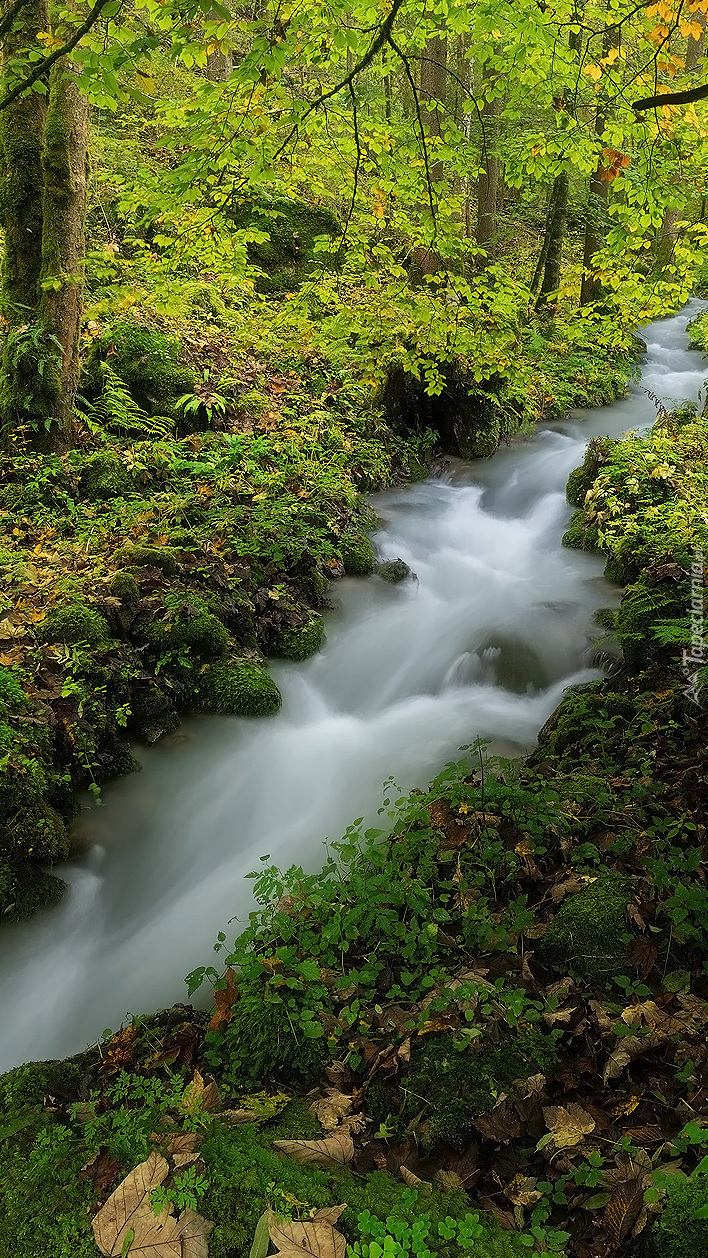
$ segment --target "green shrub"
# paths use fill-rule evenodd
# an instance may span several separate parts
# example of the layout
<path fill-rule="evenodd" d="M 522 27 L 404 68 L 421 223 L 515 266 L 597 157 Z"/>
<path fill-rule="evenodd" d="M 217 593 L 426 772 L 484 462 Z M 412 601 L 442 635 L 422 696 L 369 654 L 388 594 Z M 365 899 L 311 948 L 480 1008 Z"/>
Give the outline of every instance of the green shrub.
<path fill-rule="evenodd" d="M 82 603 L 72 602 L 53 607 L 38 627 L 38 634 L 45 642 L 72 644 L 84 643 L 96 647 L 103 647 L 108 644 L 110 637 L 108 624 L 103 616 L 98 610 Z"/>
<path fill-rule="evenodd" d="M 279 710 L 282 700 L 277 686 L 264 667 L 254 660 L 242 660 L 234 662 L 215 663 L 206 670 L 200 681 L 200 697 L 205 707 L 216 712 L 245 716 L 260 717 L 271 715 Z"/>
<path fill-rule="evenodd" d="M 307 619 L 304 624 L 287 629 L 280 634 L 277 643 L 278 654 L 293 660 L 303 660 L 318 651 L 321 647 L 324 635 L 324 622 L 320 616 L 313 613 Z"/>
<path fill-rule="evenodd" d="M 207 1035 L 209 1062 L 218 1069 L 233 1092 L 245 1091 L 271 1081 L 290 1084 L 313 1084 L 330 1058 L 326 1042 L 322 1037 L 313 1039 L 296 1030 L 288 1011 L 280 1000 L 270 1001 L 260 991 L 241 996 L 235 1007 L 232 1019 L 222 1030 Z"/>
<path fill-rule="evenodd" d="M 351 575 L 368 575 L 374 572 L 376 565 L 376 557 L 374 548 L 368 536 L 362 532 L 350 534 L 339 540 L 338 547 L 346 572 Z"/>

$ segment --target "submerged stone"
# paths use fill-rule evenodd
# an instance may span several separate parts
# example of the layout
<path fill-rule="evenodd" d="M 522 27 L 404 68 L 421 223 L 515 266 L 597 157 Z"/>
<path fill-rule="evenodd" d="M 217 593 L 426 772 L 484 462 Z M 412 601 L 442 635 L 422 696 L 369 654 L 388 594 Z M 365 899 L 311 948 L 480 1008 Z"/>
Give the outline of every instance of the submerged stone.
<path fill-rule="evenodd" d="M 376 567 L 376 574 L 384 580 L 390 583 L 398 583 L 413 575 L 409 566 L 402 559 L 398 559 L 381 562 Z"/>

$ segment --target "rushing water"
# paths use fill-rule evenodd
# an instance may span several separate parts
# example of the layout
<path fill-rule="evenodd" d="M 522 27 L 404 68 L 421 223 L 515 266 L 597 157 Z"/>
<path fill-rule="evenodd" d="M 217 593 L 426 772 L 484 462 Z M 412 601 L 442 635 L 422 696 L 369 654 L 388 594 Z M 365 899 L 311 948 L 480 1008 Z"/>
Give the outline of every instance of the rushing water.
<path fill-rule="evenodd" d="M 277 863 L 319 866 L 325 836 L 338 837 L 356 815 L 376 816 L 383 780 L 392 774 L 401 786 L 424 785 L 443 763 L 479 734 L 506 752 L 527 749 L 568 685 L 597 676 L 593 611 L 617 601 L 618 590 L 604 582 L 600 558 L 559 546 L 570 512 L 563 489 L 590 436 L 646 427 L 657 413 L 645 390 L 667 402 L 697 396 L 707 371 L 700 355 L 686 351 L 685 321 L 701 307 L 695 302 L 683 313 L 644 330 L 649 350 L 641 384 L 622 400 L 512 443 L 486 462 L 456 463 L 446 477 L 382 494 L 375 500 L 382 524 L 376 540 L 380 555 L 406 559 L 417 578 L 391 587 L 378 578 L 347 580 L 332 587 L 339 609 L 329 617 L 326 648 L 305 665 L 278 664 L 273 670 L 284 695 L 283 712 L 275 719 L 255 722 L 226 717 L 188 721 L 179 734 L 143 754 L 144 772 L 107 789 L 104 808 L 84 814 L 87 858 L 60 871 L 71 888 L 61 904 L 26 924 L 3 928 L 0 940 L 0 1071 L 22 1060 L 65 1055 L 84 1047 L 126 1016 L 185 998 L 183 975 L 209 958 L 214 937 L 236 913 L 242 921 L 252 906 L 247 875 L 266 852 Z"/>

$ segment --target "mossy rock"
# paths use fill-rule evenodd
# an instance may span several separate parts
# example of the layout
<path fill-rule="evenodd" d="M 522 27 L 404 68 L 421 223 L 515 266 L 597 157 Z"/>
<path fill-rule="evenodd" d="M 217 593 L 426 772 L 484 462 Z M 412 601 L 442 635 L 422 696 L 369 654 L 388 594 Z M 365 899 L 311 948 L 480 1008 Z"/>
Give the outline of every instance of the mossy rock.
<path fill-rule="evenodd" d="M 610 873 L 604 873 L 580 892 L 567 896 L 552 920 L 538 947 L 539 956 L 550 967 L 566 975 L 572 970 L 587 979 L 601 978 L 621 971 L 626 962 L 623 936 L 629 931 L 626 911 L 631 899 L 631 885 L 626 878 Z"/>
<path fill-rule="evenodd" d="M 200 699 L 205 707 L 213 712 L 252 717 L 263 717 L 275 714 L 281 708 L 282 700 L 278 687 L 264 667 L 255 660 L 246 660 L 215 663 L 206 670 L 200 681 Z"/>
<path fill-rule="evenodd" d="M 321 616 L 312 613 L 302 625 L 293 627 L 285 630 L 279 635 L 277 642 L 277 651 L 279 655 L 292 660 L 301 661 L 312 655 L 320 649 L 324 638 L 324 623 Z"/>
<path fill-rule="evenodd" d="M 555 1064 L 556 1052 L 554 1041 L 534 1030 L 518 1033 L 502 1043 L 481 1049 L 473 1045 L 461 1051 L 455 1050 L 450 1033 L 434 1033 L 426 1037 L 421 1048 L 414 1053 L 409 1069 L 401 1085 L 406 1100 L 404 1115 L 411 1118 L 426 1106 L 421 1134 L 428 1149 L 441 1140 L 460 1150 L 467 1146 L 472 1134 L 474 1119 L 493 1108 L 500 1093 L 516 1079 L 550 1071 Z"/>
<path fill-rule="evenodd" d="M 300 199 L 270 198 L 263 196 L 245 199 L 231 211 L 236 227 L 253 227 L 268 234 L 268 239 L 261 242 L 251 242 L 247 245 L 249 261 L 263 272 L 256 280 L 257 291 L 274 295 L 297 288 L 308 276 L 314 265 L 331 269 L 336 265 L 335 260 L 315 256 L 315 244 L 318 237 L 336 238 L 341 233 L 341 226 L 335 214 L 325 207 L 311 205 Z"/>
<path fill-rule="evenodd" d="M 588 550 L 597 550 L 598 532 L 597 526 L 586 521 L 584 510 L 578 510 L 573 513 L 567 530 L 562 537 L 562 544 L 568 548 Z"/>
<path fill-rule="evenodd" d="M 198 382 L 197 372 L 181 361 L 181 347 L 177 338 L 133 321 L 124 320 L 115 324 L 107 336 L 96 342 L 89 355 L 85 371 L 85 391 L 96 393 L 101 383 L 101 360 L 110 354 L 110 367 L 128 388 L 134 401 L 148 416 L 174 419 L 176 401 L 180 395 L 192 391 Z"/>
<path fill-rule="evenodd" d="M 108 623 L 98 610 L 82 603 L 74 602 L 53 607 L 42 622 L 38 625 L 37 634 L 44 642 L 71 644 L 85 643 L 94 647 L 106 647 L 110 638 Z"/>
<path fill-rule="evenodd" d="M 358 532 L 344 536 L 338 543 L 338 547 L 345 570 L 350 575 L 369 575 L 373 573 L 377 563 L 375 551 L 372 542 L 364 532 Z"/>
<path fill-rule="evenodd" d="M 15 867 L 0 859 L 0 923 L 26 920 L 42 909 L 58 902 L 66 891 L 66 884 L 55 876 L 35 866 L 23 866 Z"/>
<path fill-rule="evenodd" d="M 708 1174 L 694 1172 L 689 1178 L 679 1173 L 671 1177 L 670 1185 L 668 1189 L 664 1211 L 653 1227 L 652 1236 L 656 1258 L 708 1258 L 708 1218 L 695 1218 L 695 1212 L 708 1206 Z"/>
<path fill-rule="evenodd" d="M 412 575 L 410 567 L 401 559 L 397 559 L 384 562 L 377 564 L 375 571 L 378 576 L 385 581 L 392 584 L 400 583 Z"/>
<path fill-rule="evenodd" d="M 67 857 L 69 853 L 69 840 L 64 822 L 57 812 L 46 803 L 42 802 L 32 807 L 28 806 L 6 821 L 2 841 L 9 855 L 15 854 L 24 860 L 55 862 Z"/>
<path fill-rule="evenodd" d="M 111 499 L 115 497 L 124 497 L 131 492 L 132 482 L 127 469 L 117 454 L 110 451 L 101 451 L 87 458 L 80 472 L 79 485 L 84 497 L 91 499 Z"/>
<path fill-rule="evenodd" d="M 140 600 L 140 590 L 137 581 L 132 573 L 125 570 L 115 573 L 110 582 L 110 590 L 113 597 L 120 599 L 121 602 L 128 605 L 134 605 Z"/>
<path fill-rule="evenodd" d="M 469 459 L 488 458 L 494 454 L 498 447 L 501 439 L 502 431 L 500 418 L 496 415 L 489 415 L 484 424 L 473 427 L 460 442 L 461 457 Z"/>
<path fill-rule="evenodd" d="M 590 442 L 586 451 L 583 463 L 571 472 L 566 485 L 566 495 L 569 502 L 579 508 L 583 506 L 587 492 L 591 489 L 602 465 L 608 461 L 613 448 L 617 443 L 613 439 L 606 437 L 597 437 Z"/>
<path fill-rule="evenodd" d="M 616 609 L 608 608 L 601 608 L 596 610 L 593 616 L 593 620 L 598 626 L 607 630 L 611 631 L 615 628 L 617 613 Z"/>
<path fill-rule="evenodd" d="M 165 546 L 157 547 L 141 545 L 125 545 L 117 552 L 116 559 L 122 565 L 128 567 L 157 567 L 167 576 L 173 576 L 177 572 L 178 562 L 175 551 Z"/>

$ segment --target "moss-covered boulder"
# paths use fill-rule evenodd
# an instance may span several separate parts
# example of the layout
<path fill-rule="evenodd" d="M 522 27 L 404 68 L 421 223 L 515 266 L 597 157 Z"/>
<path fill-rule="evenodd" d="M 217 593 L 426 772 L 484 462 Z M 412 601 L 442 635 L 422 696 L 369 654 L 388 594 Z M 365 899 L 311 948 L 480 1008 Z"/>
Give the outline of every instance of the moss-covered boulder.
<path fill-rule="evenodd" d="M 316 259 L 315 246 L 317 239 L 323 237 L 334 239 L 341 233 L 341 226 L 335 214 L 325 207 L 311 205 L 299 199 L 257 197 L 245 199 L 231 211 L 236 226 L 253 228 L 267 235 L 266 239 L 248 244 L 249 261 L 263 272 L 256 281 L 257 290 L 266 294 L 277 294 L 297 288 L 307 278 L 315 263 L 322 267 L 324 259 Z"/>
<path fill-rule="evenodd" d="M 398 558 L 377 564 L 375 571 L 377 575 L 387 582 L 392 584 L 399 583 L 412 575 L 410 567 L 402 559 Z"/>
<path fill-rule="evenodd" d="M 578 508 L 582 507 L 587 493 L 592 487 L 602 465 L 607 461 L 616 442 L 607 437 L 597 437 L 589 443 L 582 465 L 571 472 L 566 485 L 566 495 L 570 503 Z"/>
<path fill-rule="evenodd" d="M 181 360 L 181 347 L 178 339 L 158 330 L 130 320 L 123 320 L 113 325 L 109 333 L 94 344 L 86 365 L 84 386 L 88 393 L 100 391 L 102 383 L 101 360 L 110 358 L 111 369 L 127 386 L 134 401 L 148 416 L 168 418 L 174 417 L 176 400 L 183 394 L 192 391 L 198 382 L 197 372 Z"/>
<path fill-rule="evenodd" d="M 18 674 L 5 667 L 0 667 L 0 718 L 4 718 L 10 713 L 18 714 L 24 712 L 29 706 L 28 698 L 20 682 Z"/>
<path fill-rule="evenodd" d="M 489 414 L 484 422 L 471 426 L 468 431 L 461 435 L 461 456 L 468 459 L 487 458 L 492 456 L 498 448 L 501 439 L 502 429 L 500 417 L 495 414 Z"/>
<path fill-rule="evenodd" d="M 38 635 L 44 642 L 71 644 L 85 643 L 95 647 L 103 647 L 107 645 L 110 637 L 108 624 L 104 617 L 98 610 L 83 603 L 71 602 L 53 607 L 38 627 Z"/>
<path fill-rule="evenodd" d="M 264 667 L 257 660 L 244 659 L 238 661 L 218 662 L 206 669 L 200 681 L 200 698 L 205 707 L 213 712 L 253 717 L 270 716 L 279 710 L 282 700 L 278 687 Z"/>
<path fill-rule="evenodd" d="M 135 576 L 131 572 L 123 570 L 116 573 L 111 579 L 109 588 L 113 597 L 120 599 L 121 602 L 128 605 L 134 605 L 140 600 L 140 590 Z"/>
<path fill-rule="evenodd" d="M 620 973 L 626 961 L 623 937 L 628 930 L 627 907 L 631 899 L 631 885 L 627 879 L 611 873 L 601 875 L 580 892 L 567 896 L 552 920 L 539 945 L 538 951 L 545 964 L 564 974 L 568 974 L 571 970 L 589 979 Z"/>
<path fill-rule="evenodd" d="M 172 576 L 177 572 L 178 564 L 177 556 L 174 549 L 164 546 L 133 545 L 127 544 L 119 549 L 116 556 L 118 563 L 126 567 L 157 567 L 167 576 Z"/>
<path fill-rule="evenodd" d="M 346 572 L 350 575 L 370 575 L 376 568 L 376 554 L 370 538 L 363 532 L 355 532 L 347 535 L 341 539 L 338 544 L 340 554 Z"/>
<path fill-rule="evenodd" d="M 41 909 L 57 902 L 66 891 L 66 884 L 56 877 L 35 866 L 14 865 L 0 857 L 0 923 L 28 919 Z"/>
<path fill-rule="evenodd" d="M 562 544 L 568 548 L 588 550 L 597 550 L 598 533 L 597 526 L 586 521 L 584 510 L 576 510 L 572 516 L 568 528 L 562 538 Z"/>
<path fill-rule="evenodd" d="M 91 499 L 109 499 L 126 496 L 132 490 L 132 483 L 128 470 L 117 454 L 111 451 L 99 451 L 88 458 L 83 464 L 79 478 L 79 486 L 84 497 Z"/>
<path fill-rule="evenodd" d="M 277 651 L 279 655 L 292 660 L 303 660 L 318 651 L 322 644 L 324 636 L 324 623 L 321 616 L 313 613 L 300 625 L 286 629 L 279 636 L 277 642 Z"/>
<path fill-rule="evenodd" d="M 405 1115 L 411 1119 L 424 1106 L 423 1124 L 419 1131 L 427 1147 L 432 1148 L 440 1139 L 458 1149 L 465 1148 L 471 1137 L 475 1118 L 492 1109 L 500 1095 L 515 1079 L 549 1071 L 555 1063 L 556 1052 L 553 1040 L 532 1029 L 515 1035 L 502 1043 L 482 1048 L 472 1045 L 460 1051 L 455 1049 L 452 1036 L 444 1031 L 426 1036 L 419 1050 L 414 1053 L 402 1087 L 406 1102 Z"/>

